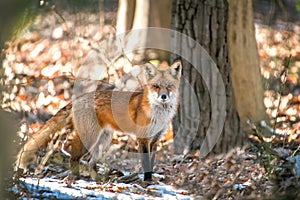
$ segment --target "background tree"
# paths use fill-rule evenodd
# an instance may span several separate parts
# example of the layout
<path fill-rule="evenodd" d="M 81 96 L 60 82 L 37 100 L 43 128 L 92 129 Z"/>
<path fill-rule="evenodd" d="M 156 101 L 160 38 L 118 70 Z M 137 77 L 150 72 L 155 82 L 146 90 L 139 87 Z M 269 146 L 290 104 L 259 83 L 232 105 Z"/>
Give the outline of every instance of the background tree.
<path fill-rule="evenodd" d="M 163 0 L 165 1 L 157 0 L 119 0 L 118 11 L 117 16 L 116 33 L 121 34 L 130 30 L 141 29 L 145 29 L 149 27 L 153 27 L 170 28 L 171 24 L 171 0 Z M 135 49 L 135 44 L 138 45 L 146 43 L 147 37 L 147 30 L 137 35 L 133 32 L 131 37 L 127 37 L 131 40 L 128 44 L 133 44 L 131 48 Z M 169 59 L 169 54 L 165 52 L 156 50 L 159 59 L 164 60 Z M 159 40 L 161 36 L 160 35 L 154 36 L 152 34 L 152 40 Z M 170 47 L 170 41 L 165 41 Z M 145 54 L 144 49 L 139 53 Z M 142 58 L 145 56 L 143 55 Z"/>
<path fill-rule="evenodd" d="M 119 0 L 118 8 L 117 21 L 116 28 L 117 26 L 117 33 L 121 33 L 132 29 L 152 27 L 170 28 L 171 22 L 171 0 L 159 1 L 161 0 Z"/>
<path fill-rule="evenodd" d="M 189 1 L 181 0 L 173 0 L 172 15 L 172 29 L 184 33 L 201 44 L 206 50 L 217 65 L 218 69 L 222 76 L 226 89 L 226 118 L 222 134 L 213 151 L 215 153 L 225 152 L 233 147 L 243 145 L 247 139 L 247 134 L 244 128 L 245 127 L 239 117 L 237 108 L 241 108 L 240 112 L 244 123 L 247 117 L 252 118 L 257 121 L 263 118 L 262 94 L 258 61 L 258 57 L 257 50 L 255 46 L 254 29 L 252 18 L 252 5 L 250 0 L 244 1 L 237 1 L 231 0 L 229 5 L 228 0 L 204 1 L 193 0 Z M 183 76 L 187 79 L 188 83 L 182 83 L 180 108 L 177 116 L 174 120 L 174 131 L 176 135 L 174 142 L 176 153 L 181 153 L 185 150 L 191 150 L 199 147 L 203 141 L 206 133 L 211 121 L 211 106 L 208 89 L 203 83 L 202 77 L 188 62 L 184 61 Z M 187 51 L 193 52 L 193 46 L 183 50 L 181 41 L 172 41 L 172 48 Z M 193 116 L 194 110 L 199 107 L 200 112 L 200 116 L 196 119 L 200 121 L 199 127 L 195 127 L 195 116 Z M 188 89 L 189 87 L 194 88 L 196 96 L 196 101 L 191 92 L 194 92 Z M 211 82 L 210 88 L 218 88 L 218 84 Z M 238 75 L 246 72 L 250 79 Z M 253 62 L 245 63 L 249 58 L 253 59 Z M 247 102 L 254 106 L 244 107 Z M 243 102 L 245 96 L 251 100 Z M 234 22 L 233 17 L 241 19 Z M 250 91 L 250 95 L 256 94 L 253 97 L 246 94 Z M 256 109 L 254 112 L 249 109 Z M 229 26 L 229 22 L 234 24 Z M 195 57 L 189 59 L 199 59 Z M 205 145 L 209 141 L 204 141 Z M 256 87 L 260 88 L 257 92 Z M 246 67 L 250 66 L 251 70 Z"/>

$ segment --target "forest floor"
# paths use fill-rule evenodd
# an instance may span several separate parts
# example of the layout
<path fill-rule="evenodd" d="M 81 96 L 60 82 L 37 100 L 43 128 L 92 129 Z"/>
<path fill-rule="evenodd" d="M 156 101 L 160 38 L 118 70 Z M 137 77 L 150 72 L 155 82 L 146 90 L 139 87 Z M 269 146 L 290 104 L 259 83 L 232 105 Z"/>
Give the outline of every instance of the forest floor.
<path fill-rule="evenodd" d="M 115 133 L 110 150 L 104 162 L 107 166 L 99 165 L 99 173 L 103 174 L 105 180 L 97 182 L 91 181 L 82 165 L 82 177 L 74 184 L 70 185 L 65 178 L 68 172 L 68 157 L 57 147 L 46 160 L 37 176 L 33 170 L 18 176 L 10 190 L 14 197 L 23 198 L 62 198 L 66 199 L 83 198 L 111 199 L 115 198 L 134 199 L 172 198 L 183 199 L 276 199 L 280 199 L 280 196 L 291 195 L 299 198 L 300 157 L 299 153 L 300 131 L 300 26 L 292 25 L 271 28 L 260 24 L 256 24 L 256 35 L 261 65 L 261 71 L 265 88 L 265 96 L 264 103 L 266 107 L 266 111 L 271 120 L 269 125 L 262 123 L 255 128 L 252 135 L 249 139 L 249 144 L 244 147 L 233 149 L 226 154 L 200 159 L 197 151 L 184 156 L 173 154 L 172 136 L 169 134 L 160 142 L 155 169 L 155 176 L 153 184 L 145 185 L 142 181 L 141 168 L 135 155 L 137 147 L 133 137 L 119 133 Z M 138 59 L 131 55 L 127 57 L 119 57 L 105 73 L 105 64 L 116 56 L 115 52 L 118 48 L 114 43 L 114 28 L 106 26 L 99 32 L 97 14 L 90 13 L 77 16 L 85 23 L 74 23 L 71 19 L 75 17 L 67 15 L 63 23 L 54 15 L 38 18 L 28 31 L 16 40 L 7 42 L 6 57 L 3 63 L 3 81 L 7 90 L 2 93 L 2 109 L 15 114 L 20 127 L 17 133 L 20 139 L 18 143 L 23 143 L 26 138 L 36 131 L 54 114 L 72 100 L 73 89 L 78 83 L 74 76 L 80 70 L 80 66 L 84 66 L 89 69 L 87 73 L 83 73 L 83 78 L 91 78 L 100 71 L 101 79 L 114 83 L 120 90 L 129 90 L 138 86 L 138 82 L 134 79 L 133 74 Z M 103 46 L 107 48 L 100 52 L 96 50 Z"/>

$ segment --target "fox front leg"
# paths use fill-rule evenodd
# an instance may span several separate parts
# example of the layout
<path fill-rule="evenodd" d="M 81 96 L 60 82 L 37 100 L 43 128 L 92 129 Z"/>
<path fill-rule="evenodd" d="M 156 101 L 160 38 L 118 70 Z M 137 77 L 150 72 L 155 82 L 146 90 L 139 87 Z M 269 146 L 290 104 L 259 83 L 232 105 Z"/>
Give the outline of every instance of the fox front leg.
<path fill-rule="evenodd" d="M 141 153 L 141 157 L 142 167 L 144 171 L 144 181 L 151 181 L 152 179 L 153 168 L 155 160 L 156 142 L 151 141 L 151 142 L 147 139 L 140 139 L 138 140 L 139 146 L 139 152 Z"/>

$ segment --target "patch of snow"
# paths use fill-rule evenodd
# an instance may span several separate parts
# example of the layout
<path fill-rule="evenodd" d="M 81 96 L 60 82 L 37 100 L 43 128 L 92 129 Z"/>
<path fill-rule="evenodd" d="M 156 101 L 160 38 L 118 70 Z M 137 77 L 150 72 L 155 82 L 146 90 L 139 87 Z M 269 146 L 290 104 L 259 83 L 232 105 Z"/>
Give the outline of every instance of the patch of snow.
<path fill-rule="evenodd" d="M 145 188 L 137 184 L 113 183 L 99 184 L 93 181 L 78 180 L 71 186 L 73 187 L 68 187 L 66 183 L 63 180 L 50 178 L 44 178 L 40 179 L 36 178 L 20 178 L 21 186 L 26 189 L 28 193 L 24 199 L 28 198 L 27 197 L 40 199 L 41 198 L 73 199 L 75 198 L 94 199 L 106 200 L 109 199 L 137 199 L 141 200 L 154 199 L 175 199 L 188 200 L 193 199 L 191 196 L 187 195 L 187 191 L 182 190 L 178 190 L 171 186 L 160 182 L 156 183 L 158 184 L 150 185 Z M 12 191 L 19 193 L 18 187 L 13 187 Z M 156 174 L 153 176 L 162 176 L 157 174 Z"/>

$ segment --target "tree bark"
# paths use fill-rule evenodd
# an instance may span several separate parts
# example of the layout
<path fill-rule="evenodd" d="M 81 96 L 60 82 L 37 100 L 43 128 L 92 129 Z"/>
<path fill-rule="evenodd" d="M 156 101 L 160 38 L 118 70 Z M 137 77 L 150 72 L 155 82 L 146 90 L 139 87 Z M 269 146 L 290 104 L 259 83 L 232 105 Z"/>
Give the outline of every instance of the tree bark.
<path fill-rule="evenodd" d="M 232 69 L 232 80 L 235 93 L 236 105 L 239 115 L 243 123 L 246 123 L 247 119 L 251 119 L 253 122 L 257 122 L 265 118 L 265 109 L 263 105 L 263 90 L 262 81 L 260 73 L 258 52 L 256 44 L 252 8 L 252 0 L 229 0 L 229 36 L 228 34 L 230 59 Z"/>
<path fill-rule="evenodd" d="M 175 30 L 185 34 L 200 44 L 208 53 L 217 66 L 225 86 L 226 102 L 224 102 L 226 109 L 226 115 L 225 122 L 222 133 L 213 149 L 214 153 L 226 152 L 234 146 L 243 145 L 247 137 L 242 127 L 235 105 L 235 100 L 232 86 L 231 69 L 229 61 L 229 56 L 227 35 L 228 31 L 228 10 L 229 6 L 227 0 L 214 0 L 210 1 L 202 0 L 173 0 L 172 15 L 172 28 Z M 209 146 L 208 150 L 210 151 L 212 147 L 209 140 L 206 135 L 216 114 L 212 114 L 212 108 L 211 97 L 209 93 L 208 88 L 217 90 L 219 86 L 211 74 L 199 74 L 189 62 L 183 60 L 183 76 L 186 81 L 182 81 L 180 106 L 177 117 L 174 120 L 174 126 L 175 140 L 174 138 L 175 153 L 180 153 L 199 148 L 201 144 L 204 146 Z M 182 41 L 171 41 L 172 49 L 191 52 L 189 60 L 201 59 L 201 55 L 193 55 L 195 44 L 188 47 L 184 47 Z M 210 65 L 202 66 L 203 69 L 210 67 Z M 208 78 L 211 81 L 204 81 Z M 203 152 L 203 157 L 207 154 Z M 196 111 L 199 107 L 199 112 Z M 200 62 L 204 65 L 206 63 Z"/>

